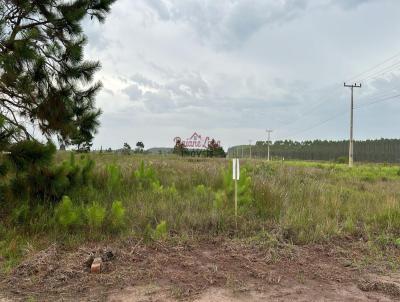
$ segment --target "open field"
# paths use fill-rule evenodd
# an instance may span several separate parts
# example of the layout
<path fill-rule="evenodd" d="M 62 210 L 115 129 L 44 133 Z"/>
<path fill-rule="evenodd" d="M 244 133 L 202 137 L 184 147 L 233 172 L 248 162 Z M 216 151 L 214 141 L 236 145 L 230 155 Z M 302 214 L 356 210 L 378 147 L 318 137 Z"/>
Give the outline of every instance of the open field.
<path fill-rule="evenodd" d="M 88 156 L 96 163 L 87 176 L 88 182 L 68 191 L 61 202 L 50 200 L 22 200 L 16 205 L 5 205 L 0 228 L 0 262 L 2 269 L 1 287 L 6 298 L 54 301 L 63 297 L 67 300 L 81 299 L 88 300 L 143 301 L 185 299 L 207 301 L 207 294 L 227 300 L 306 300 L 309 296 L 317 300 L 374 300 L 387 301 L 400 297 L 400 290 L 395 273 L 399 266 L 400 244 L 400 167 L 384 165 L 361 165 L 351 169 L 339 164 L 303 162 L 270 162 L 255 160 L 242 160 L 239 187 L 239 208 L 236 228 L 233 201 L 233 185 L 230 161 L 225 159 L 210 159 L 102 154 L 77 155 L 72 160 L 69 153 L 58 153 L 55 160 L 59 163 L 87 164 Z M 106 269 L 99 275 L 89 274 L 85 265 L 86 258 L 102 249 L 111 249 L 115 257 L 106 263 Z"/>

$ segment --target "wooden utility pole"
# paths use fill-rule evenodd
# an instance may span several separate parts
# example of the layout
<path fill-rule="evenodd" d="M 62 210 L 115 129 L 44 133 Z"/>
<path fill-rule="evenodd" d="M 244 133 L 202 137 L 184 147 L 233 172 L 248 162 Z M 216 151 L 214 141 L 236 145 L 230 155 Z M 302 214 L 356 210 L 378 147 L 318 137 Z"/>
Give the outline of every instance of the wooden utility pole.
<path fill-rule="evenodd" d="M 270 135 L 273 130 L 271 130 L 267 129 L 266 131 L 268 134 L 267 149 L 267 160 L 270 161 Z"/>
<path fill-rule="evenodd" d="M 250 147 L 249 152 L 249 156 L 251 160 L 252 157 L 252 149 L 251 151 L 252 145 L 251 147 L 252 140 L 249 140 L 249 149 Z"/>
<path fill-rule="evenodd" d="M 349 167 L 352 167 L 353 165 L 354 146 L 353 137 L 353 117 L 354 105 L 353 92 L 354 88 L 360 88 L 362 87 L 361 83 L 359 84 L 353 84 L 349 85 L 345 83 L 344 82 L 344 87 L 348 87 L 351 88 L 351 101 L 350 120 L 350 130 L 349 149 Z"/>

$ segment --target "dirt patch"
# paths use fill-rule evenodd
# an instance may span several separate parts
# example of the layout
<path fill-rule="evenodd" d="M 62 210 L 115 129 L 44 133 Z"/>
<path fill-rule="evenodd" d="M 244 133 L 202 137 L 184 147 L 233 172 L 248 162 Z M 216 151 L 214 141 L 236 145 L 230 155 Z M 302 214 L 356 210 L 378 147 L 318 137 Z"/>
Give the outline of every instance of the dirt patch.
<path fill-rule="evenodd" d="M 316 284 L 310 284 L 308 285 L 298 285 L 290 287 L 276 286 L 264 291 L 250 291 L 239 292 L 224 288 L 210 288 L 196 297 L 192 297 L 192 301 L 197 302 L 206 302 L 210 301 L 217 302 L 238 302 L 251 301 L 255 302 L 268 301 L 302 301 L 306 302 L 311 301 L 377 301 L 383 302 L 392 301 L 391 297 L 387 297 L 377 294 L 367 294 L 360 291 L 355 286 L 331 287 L 320 287 Z M 114 302 L 128 302 L 176 301 L 167 289 L 155 286 L 140 286 L 124 290 L 118 294 L 109 296 L 109 301 Z M 312 285 L 317 287 L 310 287 Z"/>
<path fill-rule="evenodd" d="M 6 297 L 13 300 L 33 298 L 42 301 L 170 301 L 181 300 L 204 301 L 261 301 L 265 300 L 280 301 L 362 301 L 369 300 L 390 301 L 399 297 L 399 288 L 395 282 L 382 285 L 373 281 L 385 283 L 382 278 L 371 274 L 371 270 L 353 266 L 353 260 L 363 251 L 352 246 L 322 245 L 265 247 L 246 244 L 240 242 L 219 240 L 179 245 L 157 243 L 146 245 L 134 240 L 125 241 L 106 245 L 87 245 L 72 251 L 53 245 L 23 262 L 9 275 L 3 277 L 0 286 Z M 87 264 L 94 255 L 108 255 L 111 251 L 113 256 L 105 261 L 101 274 L 91 274 Z M 351 252 L 352 257 L 343 257 Z"/>
<path fill-rule="evenodd" d="M 359 280 L 358 286 L 362 291 L 369 292 L 377 292 L 386 294 L 400 299 L 400 274 L 393 274 L 390 276 L 381 276 L 373 275 L 366 277 L 369 279 Z"/>

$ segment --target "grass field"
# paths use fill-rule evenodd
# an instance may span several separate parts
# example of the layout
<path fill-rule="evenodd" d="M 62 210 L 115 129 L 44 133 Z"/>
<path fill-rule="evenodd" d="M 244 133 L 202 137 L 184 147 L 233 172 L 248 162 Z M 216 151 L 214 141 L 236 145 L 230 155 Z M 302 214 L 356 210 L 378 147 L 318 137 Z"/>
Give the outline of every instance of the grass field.
<path fill-rule="evenodd" d="M 74 161 L 85 161 L 89 156 L 95 164 L 88 184 L 71 191 L 60 203 L 35 203 L 24 201 L 12 206 L 4 216 L 0 225 L 0 251 L 3 270 L 8 271 L 30 252 L 44 248 L 54 242 L 62 242 L 68 246 L 74 246 L 86 241 L 99 241 L 117 237 L 130 236 L 148 241 L 161 240 L 183 241 L 220 236 L 262 241 L 272 244 L 279 242 L 294 244 L 321 243 L 343 238 L 363 239 L 376 246 L 395 246 L 400 244 L 400 167 L 385 165 L 358 165 L 352 169 L 340 164 L 304 162 L 268 162 L 260 160 L 242 160 L 239 187 L 239 208 L 236 228 L 234 212 L 233 185 L 230 160 L 147 156 L 105 154 L 77 155 Z M 56 160 L 60 163 L 71 160 L 69 153 L 57 153 Z"/>

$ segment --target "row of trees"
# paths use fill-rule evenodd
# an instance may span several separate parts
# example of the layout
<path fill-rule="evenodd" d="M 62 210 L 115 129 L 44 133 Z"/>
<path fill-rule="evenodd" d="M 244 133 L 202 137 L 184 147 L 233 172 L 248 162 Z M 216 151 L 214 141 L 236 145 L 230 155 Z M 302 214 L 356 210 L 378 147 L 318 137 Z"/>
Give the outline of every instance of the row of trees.
<path fill-rule="evenodd" d="M 312 160 L 338 160 L 339 158 L 348 157 L 349 142 L 345 140 L 341 141 L 316 140 L 312 141 L 306 141 L 300 142 L 288 140 L 281 140 L 270 144 L 270 153 L 272 157 L 289 159 Z M 379 139 L 375 140 L 355 141 L 354 152 L 354 157 L 356 161 L 377 162 L 400 162 L 400 139 Z M 263 141 L 259 141 L 252 147 L 252 157 L 267 157 L 267 142 Z M 243 151 L 243 156 L 248 157 L 250 154 L 250 145 L 231 147 L 227 152 L 232 156 L 237 156 L 241 157 Z"/>
<path fill-rule="evenodd" d="M 209 143 L 208 144 L 207 149 L 195 150 L 191 150 L 186 147 L 182 141 L 178 139 L 175 143 L 174 150 L 173 148 L 173 153 L 176 154 L 183 156 L 188 155 L 198 156 L 211 157 L 224 157 L 227 155 L 226 154 L 222 147 L 215 139 L 211 139 Z"/>
<path fill-rule="evenodd" d="M 140 141 L 136 143 L 136 148 L 135 150 L 132 150 L 131 146 L 126 142 L 124 143 L 122 151 L 124 153 L 129 154 L 133 151 L 136 153 L 143 153 L 144 151 L 144 143 Z"/>

